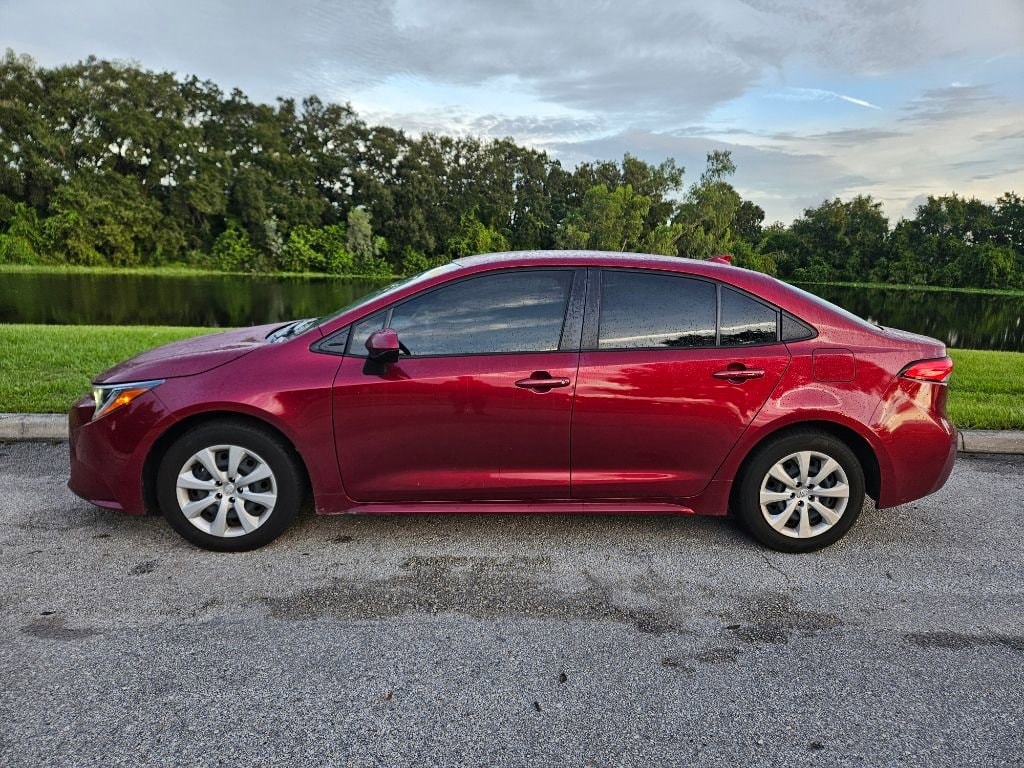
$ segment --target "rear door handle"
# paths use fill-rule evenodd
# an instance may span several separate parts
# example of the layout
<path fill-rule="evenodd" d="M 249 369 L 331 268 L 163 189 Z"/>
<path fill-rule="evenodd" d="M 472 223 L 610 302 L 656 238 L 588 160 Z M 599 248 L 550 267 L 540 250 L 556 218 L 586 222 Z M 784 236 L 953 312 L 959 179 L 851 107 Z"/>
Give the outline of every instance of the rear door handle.
<path fill-rule="evenodd" d="M 521 379 L 515 382 L 516 386 L 521 388 L 544 391 L 558 387 L 564 387 L 569 386 L 570 382 L 568 378 L 557 377 L 552 377 L 546 372 L 540 371 L 533 373 L 530 378 Z"/>
<path fill-rule="evenodd" d="M 764 369 L 748 369 L 742 368 L 740 369 L 728 369 L 714 372 L 712 376 L 719 379 L 734 380 L 744 380 L 764 377 L 765 373 Z"/>

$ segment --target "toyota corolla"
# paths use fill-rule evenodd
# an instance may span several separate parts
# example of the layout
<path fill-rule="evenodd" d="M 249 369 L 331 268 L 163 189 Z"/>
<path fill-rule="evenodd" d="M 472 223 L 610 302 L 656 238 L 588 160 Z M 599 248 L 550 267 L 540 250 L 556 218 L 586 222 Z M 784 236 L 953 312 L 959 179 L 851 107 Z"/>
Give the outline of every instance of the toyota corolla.
<path fill-rule="evenodd" d="M 135 514 L 158 510 L 183 537 L 204 548 L 241 551 L 266 544 L 284 532 L 308 497 L 318 513 L 487 512 L 733 514 L 764 545 L 784 551 L 810 551 L 835 542 L 853 526 L 868 494 L 882 510 L 928 495 L 944 485 L 955 459 L 955 430 L 946 413 L 947 383 L 953 367 L 942 342 L 876 325 L 771 277 L 722 263 L 643 255 L 579 252 L 526 252 L 465 258 L 398 283 L 325 317 L 202 336 L 149 351 L 106 371 L 70 410 L 71 490 L 94 504 Z"/>

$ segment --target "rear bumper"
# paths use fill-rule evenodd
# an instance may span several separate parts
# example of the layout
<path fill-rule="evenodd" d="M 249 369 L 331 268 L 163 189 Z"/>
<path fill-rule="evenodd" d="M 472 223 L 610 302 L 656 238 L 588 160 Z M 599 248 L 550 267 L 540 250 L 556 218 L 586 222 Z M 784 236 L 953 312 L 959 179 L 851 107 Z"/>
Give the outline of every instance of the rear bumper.
<path fill-rule="evenodd" d="M 99 507 L 119 510 L 132 514 L 143 514 L 146 510 L 144 491 L 144 473 L 145 459 L 161 424 L 169 420 L 169 414 L 154 393 L 150 392 L 139 397 L 129 405 L 92 422 L 94 403 L 91 396 L 84 396 L 72 406 L 69 417 L 70 476 L 68 487 L 73 493 Z"/>
<path fill-rule="evenodd" d="M 891 462 L 891 472 L 882 478 L 878 508 L 888 508 L 924 497 L 941 489 L 951 474 L 957 454 L 957 430 L 946 414 L 947 387 L 943 385 L 918 383 L 902 379 L 897 382 L 880 413 L 880 421 L 875 430 L 882 438 Z"/>

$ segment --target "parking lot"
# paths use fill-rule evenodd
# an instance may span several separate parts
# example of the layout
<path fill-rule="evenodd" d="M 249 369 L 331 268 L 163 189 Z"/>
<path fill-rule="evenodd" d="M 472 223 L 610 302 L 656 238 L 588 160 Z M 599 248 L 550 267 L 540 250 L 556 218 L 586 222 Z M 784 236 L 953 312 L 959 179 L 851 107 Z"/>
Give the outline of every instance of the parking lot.
<path fill-rule="evenodd" d="M 869 507 L 847 539 L 817 555 L 789 556 L 760 549 L 725 519 L 649 517 L 450 516 L 305 518 L 269 548 L 243 555 L 214 554 L 190 547 L 157 518 L 135 518 L 94 508 L 66 491 L 66 444 L 0 444 L 0 765 L 26 765 L 663 765 L 1023 765 L 1024 756 L 1024 460 L 1001 457 L 962 458 L 945 490 L 923 501 L 881 513 Z"/>

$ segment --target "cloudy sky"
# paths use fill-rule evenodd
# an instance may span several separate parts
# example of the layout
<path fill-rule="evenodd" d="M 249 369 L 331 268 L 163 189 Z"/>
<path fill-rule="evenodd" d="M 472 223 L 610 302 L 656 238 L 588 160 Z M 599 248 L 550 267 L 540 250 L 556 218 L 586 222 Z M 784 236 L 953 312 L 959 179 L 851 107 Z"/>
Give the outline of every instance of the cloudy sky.
<path fill-rule="evenodd" d="M 87 0 L 0 0 L 0 43 L 49 66 L 90 56 L 134 60 L 149 68 L 197 74 L 261 100 L 315 93 L 326 99 L 350 102 L 365 119 L 411 130 L 509 137 L 549 151 L 568 165 L 587 159 L 619 159 L 626 151 L 654 163 L 673 156 L 694 180 L 711 149 L 730 149 L 738 167 L 736 188 L 766 209 L 769 220 L 789 220 L 827 197 L 871 194 L 883 201 L 891 218 L 909 214 L 926 195 L 956 191 L 992 200 L 1007 189 L 1024 193 L 1024 0 L 523 0 L 232 0 Z"/>

